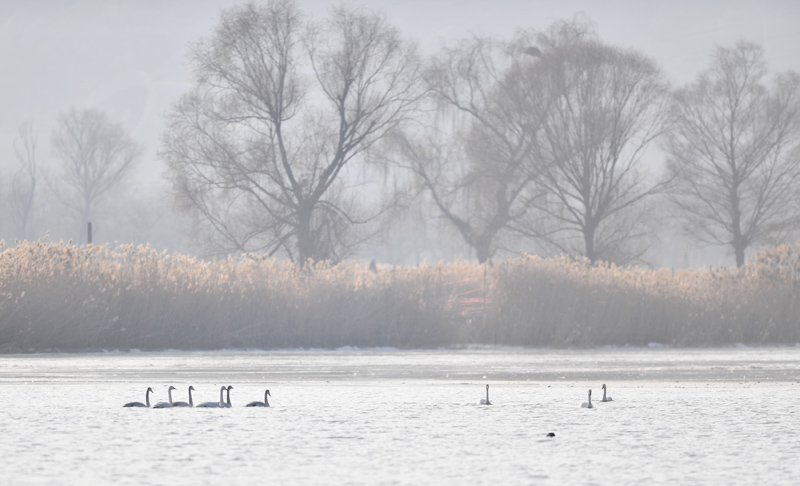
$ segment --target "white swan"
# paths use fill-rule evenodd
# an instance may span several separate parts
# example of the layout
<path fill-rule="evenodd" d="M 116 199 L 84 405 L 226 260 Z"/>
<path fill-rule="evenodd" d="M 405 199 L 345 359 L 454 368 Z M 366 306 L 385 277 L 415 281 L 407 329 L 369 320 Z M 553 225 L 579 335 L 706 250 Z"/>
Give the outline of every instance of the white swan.
<path fill-rule="evenodd" d="M 581 408 L 593 408 L 593 406 L 591 402 L 591 395 L 592 393 L 591 388 L 588 393 L 588 402 L 584 402 L 581 404 Z"/>
<path fill-rule="evenodd" d="M 489 386 L 487 383 L 486 388 L 486 397 L 485 399 L 481 399 L 479 404 L 482 405 L 491 405 L 491 403 L 489 399 Z"/>
<path fill-rule="evenodd" d="M 137 402 L 131 402 L 127 403 L 122 407 L 150 407 L 150 404 L 149 395 L 152 391 L 153 392 L 152 388 L 148 387 L 146 393 L 146 405 L 145 403 Z"/>
<path fill-rule="evenodd" d="M 173 386 L 170 386 L 168 389 L 169 402 L 160 402 L 156 404 L 153 408 L 171 408 L 174 406 L 173 403 L 171 393 L 172 390 L 177 389 Z"/>
<path fill-rule="evenodd" d="M 604 384 L 602 385 L 603 393 L 603 397 L 601 401 L 602 402 L 608 402 L 613 401 L 612 397 L 606 395 L 606 385 Z"/>
<path fill-rule="evenodd" d="M 230 394 L 230 390 L 234 388 L 232 386 L 228 386 L 227 389 L 227 401 L 221 404 L 222 407 L 225 408 L 231 408 Z"/>
<path fill-rule="evenodd" d="M 247 404 L 246 407 L 270 407 L 268 400 L 268 396 L 271 396 L 270 391 L 267 389 L 265 393 L 264 400 L 264 402 L 254 401 Z"/>
<path fill-rule="evenodd" d="M 197 407 L 208 408 L 221 408 L 223 405 L 223 394 L 226 389 L 225 385 L 220 388 L 220 398 L 219 402 L 204 402 L 198 405 Z"/>
<path fill-rule="evenodd" d="M 194 390 L 193 386 L 189 386 L 188 390 L 189 398 L 189 403 L 181 401 L 175 402 L 172 405 L 175 407 L 193 407 L 192 392 Z"/>

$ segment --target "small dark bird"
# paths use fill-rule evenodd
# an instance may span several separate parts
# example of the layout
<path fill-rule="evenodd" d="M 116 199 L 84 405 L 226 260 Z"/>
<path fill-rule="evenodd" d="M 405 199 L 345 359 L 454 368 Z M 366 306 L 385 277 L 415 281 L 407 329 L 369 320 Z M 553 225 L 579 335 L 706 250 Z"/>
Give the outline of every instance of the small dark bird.
<path fill-rule="evenodd" d="M 535 57 L 540 57 L 541 55 L 541 50 L 536 47 L 531 46 L 525 49 L 524 52 L 529 55 Z"/>
<path fill-rule="evenodd" d="M 555 434 L 553 432 L 549 432 L 547 435 L 547 437 L 555 437 Z"/>

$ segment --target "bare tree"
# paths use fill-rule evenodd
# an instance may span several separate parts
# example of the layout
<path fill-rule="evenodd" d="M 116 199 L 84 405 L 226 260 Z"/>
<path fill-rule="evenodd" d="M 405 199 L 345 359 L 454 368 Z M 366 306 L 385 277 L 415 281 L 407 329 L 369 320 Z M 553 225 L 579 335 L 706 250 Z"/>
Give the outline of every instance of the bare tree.
<path fill-rule="evenodd" d="M 356 228 L 378 216 L 385 207 L 365 208 L 364 195 L 351 190 L 368 182 L 347 168 L 408 119 L 421 95 L 416 52 L 381 15 L 343 6 L 337 8 L 322 22 L 306 22 L 293 1 L 272 0 L 263 5 L 249 4 L 225 10 L 213 35 L 197 44 L 190 55 L 196 87 L 175 105 L 169 116 L 161 154 L 179 200 L 198 216 L 208 237 L 223 250 L 283 252 L 295 261 L 339 259 L 362 240 Z"/>
<path fill-rule="evenodd" d="M 437 124 L 425 127 L 421 136 L 404 138 L 401 145 L 401 152 L 438 208 L 441 214 L 458 232 L 466 243 L 475 250 L 479 262 L 488 261 L 500 246 L 499 239 L 510 229 L 514 222 L 524 217 L 531 204 L 534 175 L 531 147 L 536 138 L 538 120 L 536 114 L 525 110 L 522 101 L 525 97 L 524 71 L 538 54 L 526 49 L 527 38 L 522 34 L 512 42 L 499 42 L 488 38 L 474 37 L 459 42 L 455 47 L 445 48 L 433 58 L 427 71 L 426 81 L 438 109 Z"/>
<path fill-rule="evenodd" d="M 541 53 L 538 62 L 530 67 L 529 111 L 543 113 L 538 142 L 532 145 L 540 162 L 536 181 L 547 196 L 537 201 L 537 207 L 547 215 L 548 228 L 537 232 L 558 248 L 571 254 L 581 254 L 593 262 L 600 259 L 625 262 L 638 257 L 643 249 L 635 244 L 648 234 L 641 202 L 662 188 L 664 183 L 649 182 L 643 161 L 643 155 L 650 144 L 662 131 L 668 88 L 661 72 L 651 60 L 636 52 L 609 46 L 597 40 L 589 28 L 580 22 L 560 22 L 538 37 Z"/>
<path fill-rule="evenodd" d="M 62 161 L 59 181 L 61 185 L 57 190 L 61 202 L 76 211 L 81 219 L 84 228 L 91 219 L 98 201 L 128 176 L 141 151 L 140 147 L 128 136 L 121 124 L 115 123 L 102 111 L 91 109 L 78 110 L 72 108 L 59 115 L 51 140 L 54 155 Z"/>
<path fill-rule="evenodd" d="M 762 47 L 742 42 L 731 48 L 718 48 L 708 70 L 700 75 L 698 79 L 675 93 L 672 113 L 673 125 L 666 147 L 670 155 L 669 168 L 676 177 L 673 201 L 681 211 L 682 220 L 688 233 L 704 243 L 732 246 L 738 267 L 743 265 L 747 248 L 756 243 L 782 239 L 787 233 L 797 229 L 800 217 L 796 202 L 800 180 L 800 76 L 792 72 L 777 75 L 771 87 L 764 84 L 767 70 Z"/>
<path fill-rule="evenodd" d="M 24 239 L 29 238 L 29 227 L 31 222 L 37 185 L 39 178 L 39 169 L 36 156 L 37 138 L 31 121 L 26 121 L 19 127 L 18 136 L 14 143 L 15 154 L 20 167 L 14 176 L 11 182 L 9 205 L 12 211 L 12 215 L 17 234 Z"/>

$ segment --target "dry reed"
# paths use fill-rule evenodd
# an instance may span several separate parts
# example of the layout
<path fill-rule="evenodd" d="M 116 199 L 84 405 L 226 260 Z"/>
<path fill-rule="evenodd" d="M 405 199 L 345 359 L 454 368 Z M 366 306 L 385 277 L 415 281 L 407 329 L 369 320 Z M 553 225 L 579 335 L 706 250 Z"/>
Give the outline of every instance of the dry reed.
<path fill-rule="evenodd" d="M 522 256 L 492 267 L 459 262 L 411 267 L 379 266 L 376 273 L 359 263 L 310 264 L 303 268 L 255 255 L 211 261 L 175 254 L 159 253 L 149 246 L 78 246 L 40 241 L 20 243 L 7 249 L 0 241 L 0 352 L 63 351 L 110 349 L 336 348 L 341 346 L 418 348 L 475 344 L 546 346 L 645 345 L 653 341 L 678 346 L 734 344 L 794 344 L 800 340 L 795 287 L 800 274 L 800 244 L 777 247 L 758 255 L 741 270 L 719 269 L 670 271 L 626 268 L 569 259 Z"/>

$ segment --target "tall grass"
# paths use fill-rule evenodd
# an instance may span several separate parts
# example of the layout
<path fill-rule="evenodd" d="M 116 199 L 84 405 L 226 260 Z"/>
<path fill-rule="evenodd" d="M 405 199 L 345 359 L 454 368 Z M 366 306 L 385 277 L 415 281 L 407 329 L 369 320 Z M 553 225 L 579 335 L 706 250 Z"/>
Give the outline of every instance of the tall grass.
<path fill-rule="evenodd" d="M 148 246 L 79 246 L 38 241 L 6 247 L 0 242 L 0 352 L 111 349 L 182 349 L 334 347 L 347 346 L 439 347 L 479 343 L 536 346 L 642 345 L 653 341 L 675 345 L 715 345 L 735 343 L 794 343 L 800 341 L 795 285 L 800 275 L 800 246 L 783 246 L 760 254 L 741 270 L 650 270 L 599 265 L 563 258 L 518 257 L 494 267 L 461 262 L 411 267 L 379 266 L 376 273 L 359 263 L 315 264 L 303 268 L 254 255 L 209 262 L 184 255 L 160 253 Z"/>

